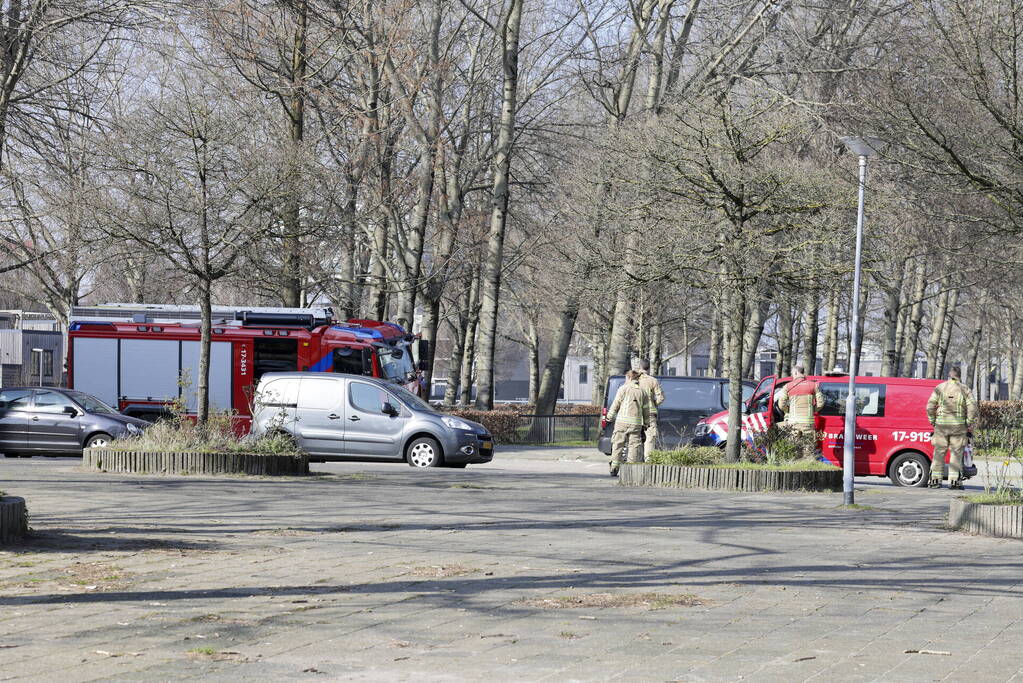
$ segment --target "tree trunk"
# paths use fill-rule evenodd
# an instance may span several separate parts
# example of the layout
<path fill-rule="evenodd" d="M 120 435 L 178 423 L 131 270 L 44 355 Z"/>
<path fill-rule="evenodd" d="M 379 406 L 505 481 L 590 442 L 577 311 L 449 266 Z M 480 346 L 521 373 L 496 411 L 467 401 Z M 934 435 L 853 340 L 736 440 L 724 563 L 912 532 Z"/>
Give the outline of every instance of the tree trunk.
<path fill-rule="evenodd" d="M 608 376 L 622 374 L 631 368 L 630 357 L 630 334 L 631 320 L 630 311 L 632 303 L 624 288 L 620 288 L 617 296 L 608 344 L 606 372 Z"/>
<path fill-rule="evenodd" d="M 835 289 L 831 289 L 828 294 L 827 315 L 827 319 L 825 336 L 824 367 L 821 369 L 825 372 L 833 370 L 838 364 L 838 340 L 839 318 L 839 307 L 838 294 Z"/>
<path fill-rule="evenodd" d="M 901 293 L 902 289 L 900 280 L 898 287 L 891 286 L 885 287 L 885 303 L 883 323 L 883 342 L 881 375 L 887 377 L 896 375 L 897 363 L 897 337 L 901 300 Z"/>
<path fill-rule="evenodd" d="M 860 297 L 860 304 L 858 313 L 857 338 L 857 345 L 853 352 L 857 359 L 857 363 L 858 373 L 862 374 L 862 349 L 864 341 L 867 312 L 869 308 L 869 302 L 871 290 L 867 283 L 867 279 L 863 278 L 861 282 Z"/>
<path fill-rule="evenodd" d="M 927 377 L 933 379 L 939 376 L 940 370 L 938 366 L 940 354 L 940 346 L 944 329 L 949 300 L 949 292 L 946 288 L 947 278 L 942 277 L 939 283 L 941 292 L 935 305 L 935 311 L 931 321 L 931 332 L 927 354 Z"/>
<path fill-rule="evenodd" d="M 721 322 L 722 316 L 720 295 L 712 306 L 711 321 L 711 326 L 709 338 L 708 363 L 707 376 L 721 377 L 721 357 L 722 337 Z"/>
<path fill-rule="evenodd" d="M 916 266 L 912 289 L 910 296 L 911 308 L 907 321 L 906 339 L 901 367 L 901 374 L 910 377 L 915 376 L 915 364 L 923 318 L 923 303 L 926 286 L 925 273 L 925 263 L 921 259 Z"/>
<path fill-rule="evenodd" d="M 529 320 L 527 340 L 529 381 L 528 390 L 528 400 L 535 408 L 538 396 L 539 380 L 539 335 L 535 321 Z"/>
<path fill-rule="evenodd" d="M 462 373 L 462 367 L 467 339 L 467 331 L 469 327 L 469 316 L 472 287 L 468 286 L 464 288 L 456 304 L 458 306 L 457 315 L 449 317 L 452 330 L 452 344 L 449 354 L 448 368 L 449 374 L 444 397 L 444 405 L 453 406 L 460 396 L 460 384 L 464 381 Z"/>
<path fill-rule="evenodd" d="M 947 364 L 947 359 L 953 331 L 956 311 L 958 303 L 959 293 L 959 289 L 951 290 L 949 298 L 948 308 L 945 321 L 943 328 L 939 351 L 939 357 L 938 364 L 940 368 L 938 377 L 944 377 Z"/>
<path fill-rule="evenodd" d="M 473 380 L 473 369 L 476 364 L 476 338 L 479 320 L 480 275 L 478 271 L 473 276 L 466 328 L 463 354 L 460 375 L 461 379 L 460 394 L 460 404 L 466 406 L 471 403 Z"/>
<path fill-rule="evenodd" d="M 777 354 L 777 360 L 774 373 L 780 377 L 791 375 L 791 362 L 792 310 L 791 306 L 787 301 L 783 301 L 778 305 Z"/>
<path fill-rule="evenodd" d="M 743 296 L 736 291 L 729 297 L 728 316 L 727 377 L 729 381 L 728 432 L 725 455 L 725 460 L 729 462 L 739 462 L 741 449 L 741 431 L 742 409 L 743 350 L 744 328 L 746 320 L 745 301 Z"/>
<path fill-rule="evenodd" d="M 753 305 L 750 310 L 748 324 L 746 328 L 743 343 L 743 363 L 744 373 L 747 378 L 752 378 L 756 376 L 757 362 L 757 353 L 765 324 L 768 310 L 768 303 L 766 299 Z"/>
<path fill-rule="evenodd" d="M 483 410 L 492 410 L 494 399 L 494 362 L 497 336 L 496 329 L 497 325 L 505 232 L 509 201 L 509 183 L 517 107 L 519 32 L 524 0 L 509 0 L 508 10 L 502 25 L 503 75 L 502 109 L 494 160 L 491 219 L 481 299 L 479 360 L 477 364 L 477 389 L 476 408 Z"/>
<path fill-rule="evenodd" d="M 818 337 L 819 333 L 819 298 L 816 292 L 809 292 L 806 297 L 806 307 L 804 313 L 804 319 L 802 339 L 803 357 L 803 365 L 806 373 L 811 375 L 816 374 Z"/>
<path fill-rule="evenodd" d="M 652 324 L 651 328 L 649 350 L 647 357 L 651 369 L 650 372 L 654 375 L 661 374 L 661 369 L 663 354 L 663 324 L 661 320 L 661 315 L 659 310 L 657 317 L 657 321 Z"/>
<path fill-rule="evenodd" d="M 288 104 L 289 144 L 289 167 L 286 182 L 286 194 L 284 205 L 283 227 L 285 232 L 284 245 L 283 301 L 285 307 L 300 307 L 305 303 L 303 299 L 301 201 L 302 185 L 299 174 L 304 136 L 306 57 L 306 44 L 308 29 L 308 0 L 300 0 L 293 5 L 297 14 L 291 60 L 291 95 Z"/>
<path fill-rule="evenodd" d="M 558 325 L 551 343 L 551 353 L 544 367 L 536 399 L 536 414 L 553 414 L 556 406 L 557 399 L 563 376 L 565 362 L 567 357 L 579 312 L 579 299 L 575 296 L 570 296 L 561 308 Z M 590 380 L 596 382 L 596 375 Z"/>
<path fill-rule="evenodd" d="M 200 332 L 199 365 L 197 375 L 197 424 L 201 427 L 206 426 L 209 416 L 209 380 L 212 328 L 212 296 L 211 292 L 212 282 L 206 280 L 199 282 L 200 308 Z"/>

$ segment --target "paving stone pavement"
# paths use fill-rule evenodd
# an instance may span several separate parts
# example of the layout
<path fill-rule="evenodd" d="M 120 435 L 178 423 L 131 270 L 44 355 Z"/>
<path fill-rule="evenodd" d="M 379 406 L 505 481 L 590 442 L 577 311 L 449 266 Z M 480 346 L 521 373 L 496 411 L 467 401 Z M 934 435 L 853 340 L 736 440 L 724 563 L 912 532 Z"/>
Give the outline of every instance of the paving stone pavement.
<path fill-rule="evenodd" d="M 126 680 L 588 681 L 607 680 L 696 681 L 857 681 L 1010 680 L 1023 678 L 1018 644 L 1023 636 L 1023 543 L 951 533 L 942 528 L 951 491 L 901 490 L 876 479 L 857 480 L 859 510 L 840 508 L 841 494 L 742 494 L 618 488 L 592 449 L 505 449 L 489 465 L 420 471 L 394 464 L 352 463 L 315 465 L 312 478 L 225 478 L 107 475 L 80 471 L 74 458 L 0 459 L 0 488 L 27 499 L 34 533 L 25 543 L 0 550 L 0 680 Z"/>

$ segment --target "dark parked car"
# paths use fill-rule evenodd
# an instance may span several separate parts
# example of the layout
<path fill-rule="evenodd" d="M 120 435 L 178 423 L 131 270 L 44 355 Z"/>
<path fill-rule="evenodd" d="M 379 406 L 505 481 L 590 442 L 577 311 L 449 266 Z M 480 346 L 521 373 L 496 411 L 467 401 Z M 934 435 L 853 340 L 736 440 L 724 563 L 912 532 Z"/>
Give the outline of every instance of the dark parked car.
<path fill-rule="evenodd" d="M 669 449 L 692 442 L 694 428 L 700 419 L 727 409 L 729 394 L 729 382 L 726 378 L 704 377 L 657 376 L 665 395 L 665 400 L 658 409 L 658 447 Z M 624 381 L 624 375 L 615 375 L 608 378 L 605 395 L 604 414 L 608 411 L 616 393 Z M 614 425 L 609 423 L 603 426 L 598 445 L 600 452 L 611 454 L 611 436 Z M 747 399 L 756 387 L 755 383 L 743 381 L 743 400 Z"/>
<path fill-rule="evenodd" d="M 38 455 L 81 455 L 83 447 L 104 447 L 113 439 L 139 433 L 151 423 L 121 414 L 92 395 L 72 390 L 54 388 L 17 387 L 0 389 L 0 452 L 9 457 Z"/>

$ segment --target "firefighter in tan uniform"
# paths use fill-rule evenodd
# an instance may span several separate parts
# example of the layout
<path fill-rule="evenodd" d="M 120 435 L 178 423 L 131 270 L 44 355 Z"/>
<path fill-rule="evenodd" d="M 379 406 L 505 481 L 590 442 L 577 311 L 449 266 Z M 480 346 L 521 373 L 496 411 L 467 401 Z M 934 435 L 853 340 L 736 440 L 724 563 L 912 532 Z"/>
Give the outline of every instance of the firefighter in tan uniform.
<path fill-rule="evenodd" d="M 650 400 L 650 410 L 651 414 L 649 426 L 644 430 L 644 446 L 643 451 L 644 457 L 648 456 L 656 447 L 658 435 L 657 411 L 659 406 L 665 401 L 665 395 L 659 381 L 649 373 L 650 363 L 647 359 L 642 359 L 638 370 L 640 387 L 646 391 Z"/>
<path fill-rule="evenodd" d="M 611 476 L 617 476 L 621 461 L 623 450 L 628 446 L 628 463 L 642 462 L 642 445 L 643 431 L 651 422 L 650 400 L 646 391 L 639 385 L 637 372 L 630 370 L 625 374 L 625 381 L 618 391 L 607 415 L 606 420 L 615 424 L 611 440 L 611 457 L 610 468 Z"/>
<path fill-rule="evenodd" d="M 963 453 L 976 415 L 977 407 L 968 390 L 960 381 L 960 372 L 958 368 L 952 368 L 949 372 L 949 379 L 935 387 L 927 404 L 927 417 L 933 429 L 933 437 L 934 453 L 932 459 L 930 480 L 928 484 L 929 488 L 940 488 L 943 475 L 943 467 L 946 454 L 951 449 L 951 456 L 949 464 L 949 489 L 963 489 L 961 474 Z"/>
<path fill-rule="evenodd" d="M 804 369 L 800 366 L 795 366 L 792 371 L 792 379 L 780 390 L 776 400 L 781 410 L 785 413 L 784 424 L 787 428 L 803 433 L 811 433 L 815 431 L 816 415 L 824 405 L 824 398 L 818 383 L 806 378 Z"/>

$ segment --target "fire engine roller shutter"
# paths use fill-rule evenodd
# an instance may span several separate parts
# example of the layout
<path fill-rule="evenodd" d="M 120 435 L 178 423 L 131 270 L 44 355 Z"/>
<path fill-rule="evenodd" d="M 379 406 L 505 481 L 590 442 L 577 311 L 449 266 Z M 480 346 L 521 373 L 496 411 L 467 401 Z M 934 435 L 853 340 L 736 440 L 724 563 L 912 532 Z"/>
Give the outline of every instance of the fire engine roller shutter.
<path fill-rule="evenodd" d="M 226 411 L 231 409 L 231 381 L 232 359 L 230 342 L 212 342 L 210 354 L 209 397 L 211 410 Z M 190 383 L 190 391 L 187 397 L 187 409 L 194 412 L 197 408 L 197 395 L 199 356 L 200 346 L 199 342 L 186 341 L 181 343 L 181 359 L 182 373 Z"/>
<path fill-rule="evenodd" d="M 74 388 L 93 395 L 111 405 L 116 407 L 117 401 L 118 366 L 117 368 L 118 339 L 75 337 L 73 346 Z"/>
<path fill-rule="evenodd" d="M 120 392 L 122 398 L 129 400 L 148 400 L 171 401 L 178 397 L 178 341 L 155 339 L 121 339 Z"/>

